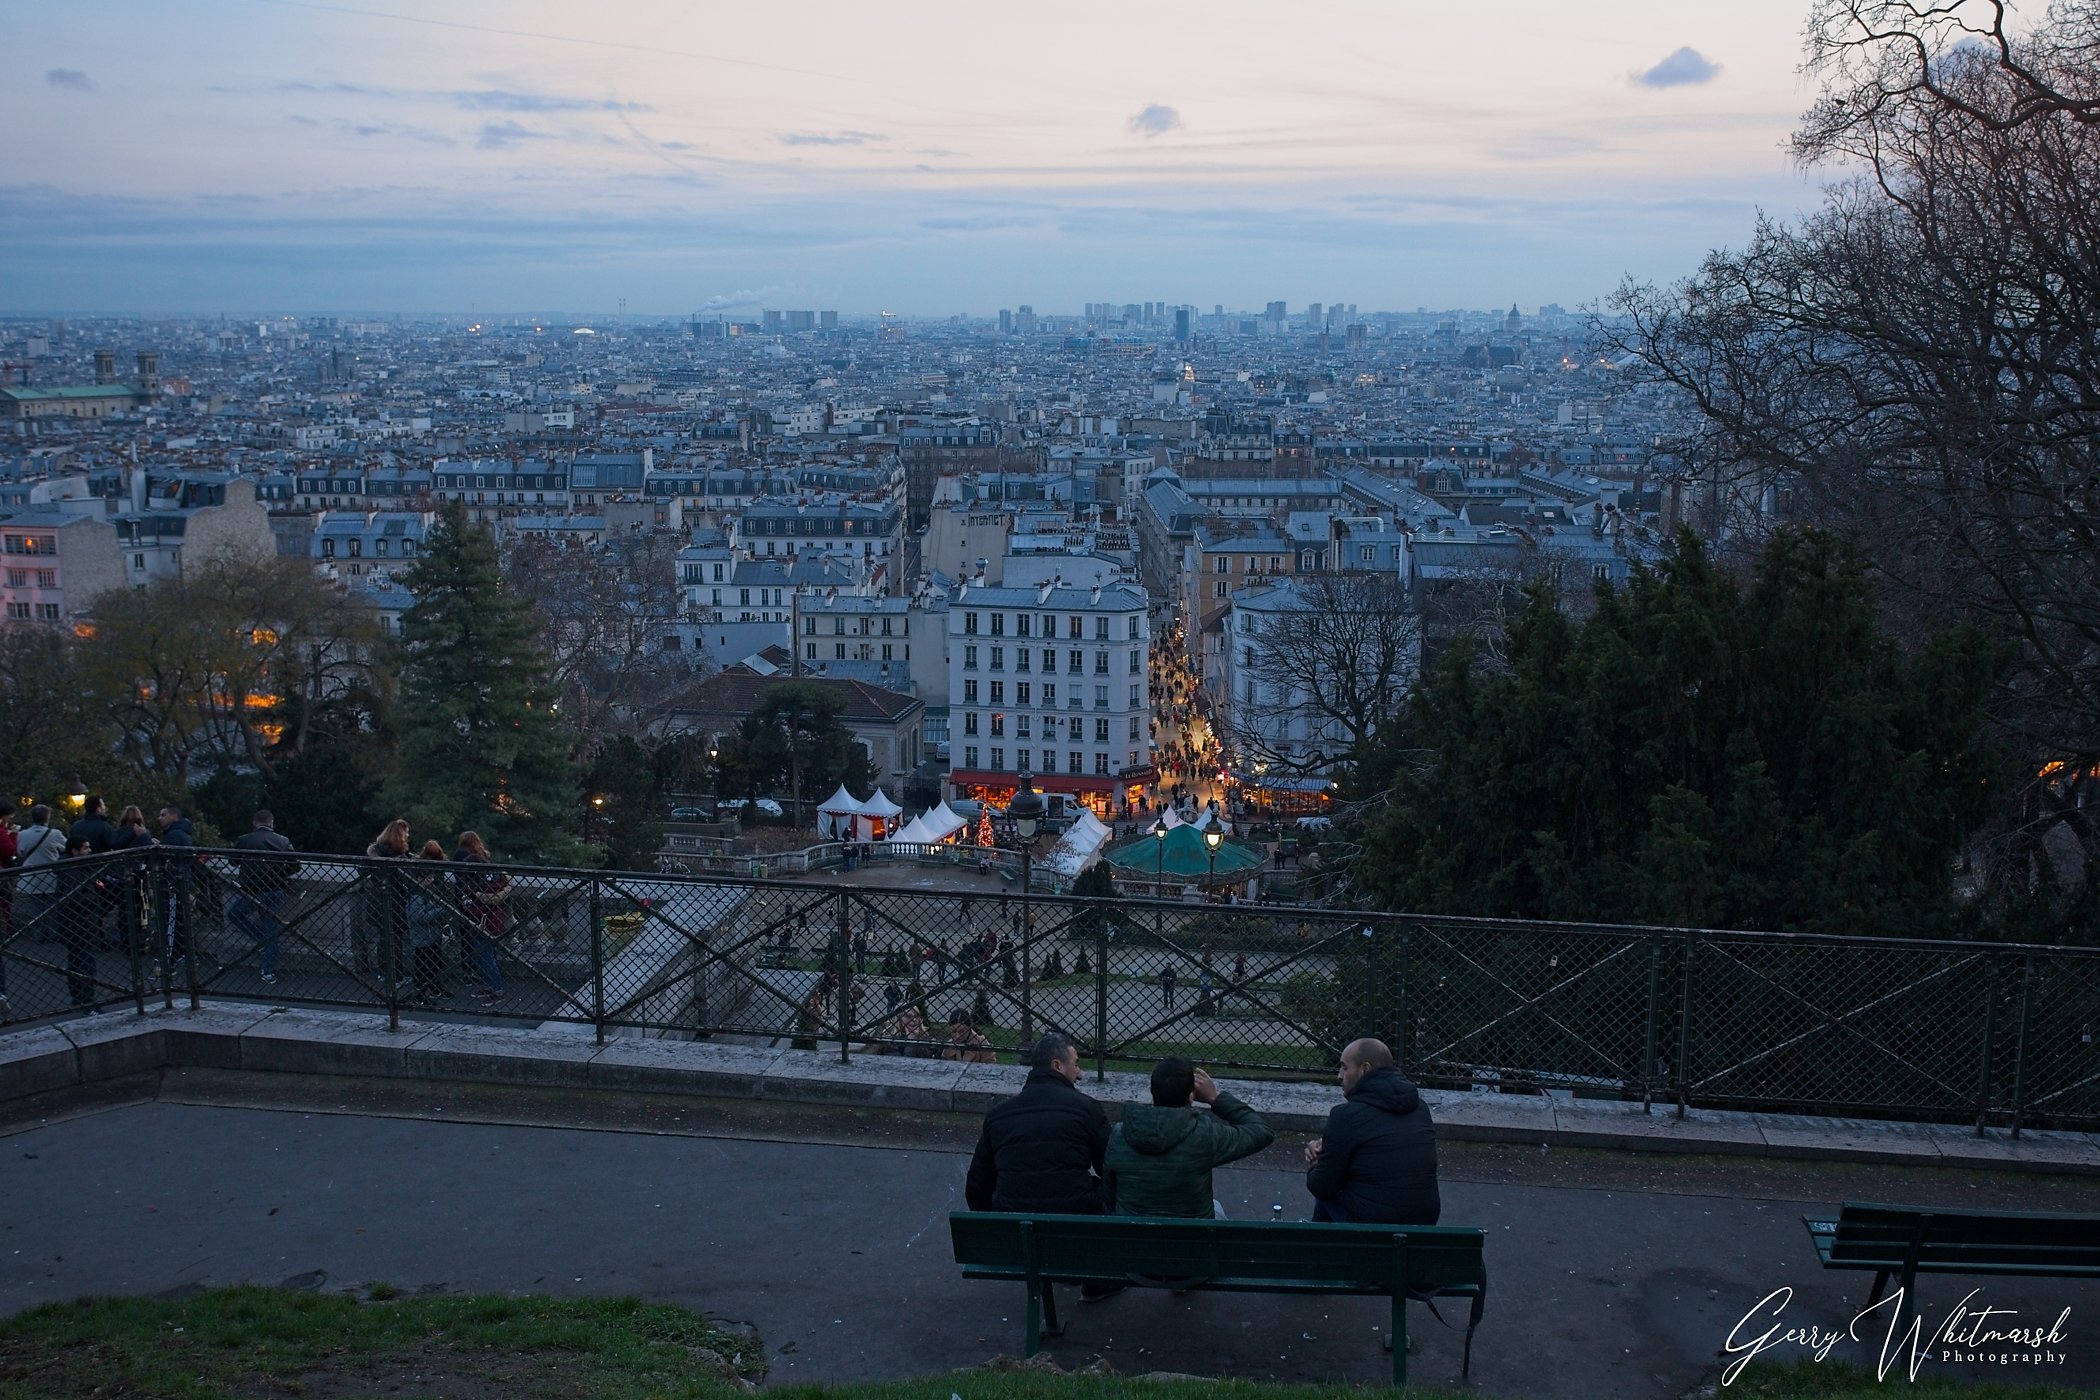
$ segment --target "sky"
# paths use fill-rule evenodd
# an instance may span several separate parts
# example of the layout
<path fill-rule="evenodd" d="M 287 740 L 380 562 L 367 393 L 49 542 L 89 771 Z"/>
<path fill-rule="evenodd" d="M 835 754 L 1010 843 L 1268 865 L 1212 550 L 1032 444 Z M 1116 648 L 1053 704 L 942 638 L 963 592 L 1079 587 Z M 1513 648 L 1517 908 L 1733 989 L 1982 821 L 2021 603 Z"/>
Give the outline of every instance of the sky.
<path fill-rule="evenodd" d="M 401 312 L 666 314 L 773 307 L 936 315 L 1150 300 L 1256 309 L 1269 300 L 1354 302 L 1367 310 L 1593 303 L 1628 276 L 1661 282 L 1691 272 L 1707 249 L 1744 240 L 1758 208 L 1788 217 L 1817 199 L 1783 145 L 1812 92 L 1797 70 L 1807 0 L 1428 3 L 1424 0 L 987 4 L 957 0 L 545 3 L 535 0 L 10 1 L 0 77 L 0 313 Z"/>

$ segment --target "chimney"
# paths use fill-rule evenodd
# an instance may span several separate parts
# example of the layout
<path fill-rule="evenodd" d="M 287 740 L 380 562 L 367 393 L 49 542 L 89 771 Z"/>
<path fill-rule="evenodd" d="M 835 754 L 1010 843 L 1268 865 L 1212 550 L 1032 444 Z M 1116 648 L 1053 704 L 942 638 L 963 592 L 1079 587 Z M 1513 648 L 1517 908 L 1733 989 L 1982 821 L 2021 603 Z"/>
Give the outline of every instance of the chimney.
<path fill-rule="evenodd" d="M 94 352 L 95 382 L 99 385 L 115 384 L 114 352 L 107 349 L 100 349 Z"/>

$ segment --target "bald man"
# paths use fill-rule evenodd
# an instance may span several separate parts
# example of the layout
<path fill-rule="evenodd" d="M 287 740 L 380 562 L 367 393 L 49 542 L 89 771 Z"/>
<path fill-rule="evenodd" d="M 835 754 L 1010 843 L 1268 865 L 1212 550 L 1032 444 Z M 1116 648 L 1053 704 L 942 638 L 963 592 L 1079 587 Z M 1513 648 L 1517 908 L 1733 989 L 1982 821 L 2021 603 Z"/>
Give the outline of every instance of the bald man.
<path fill-rule="evenodd" d="M 1417 1088 L 1401 1077 L 1389 1047 L 1376 1039 L 1358 1039 L 1344 1048 L 1337 1077 L 1346 1101 L 1331 1111 L 1322 1138 L 1306 1145 L 1307 1187 L 1315 1202 L 1315 1221 L 1435 1225 L 1440 1214 L 1434 1124 Z"/>

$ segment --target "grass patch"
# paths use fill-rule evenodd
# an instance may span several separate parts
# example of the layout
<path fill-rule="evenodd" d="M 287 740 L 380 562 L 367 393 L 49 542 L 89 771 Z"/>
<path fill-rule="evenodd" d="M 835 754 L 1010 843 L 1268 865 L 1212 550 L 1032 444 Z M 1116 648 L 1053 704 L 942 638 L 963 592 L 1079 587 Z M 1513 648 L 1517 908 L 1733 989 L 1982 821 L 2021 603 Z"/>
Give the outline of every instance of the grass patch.
<path fill-rule="evenodd" d="M 764 1370 L 763 1345 L 681 1308 L 624 1300 L 436 1294 L 370 1303 L 346 1296 L 239 1286 L 177 1298 L 97 1298 L 46 1306 L 0 1321 L 0 1400 L 69 1400 L 98 1394 L 136 1400 L 250 1400 L 390 1394 L 529 1400 L 711 1400 L 740 1390 L 735 1376 Z"/>
<path fill-rule="evenodd" d="M 765 1367 L 763 1343 L 680 1308 L 623 1299 L 387 1294 L 383 1284 L 367 1283 L 366 1297 L 237 1286 L 178 1298 L 98 1298 L 43 1307 L 0 1321 L 0 1400 L 69 1400 L 98 1394 L 132 1400 L 333 1400 L 379 1395 L 475 1400 L 711 1400 L 742 1394 Z M 1357 1400 L 1378 1388 L 1214 1380 L 1201 1384 L 1010 1367 L 899 1381 L 786 1387 L 769 1393 L 783 1400 L 1030 1400 L 1308 1400 Z M 1854 1366 L 1804 1363 L 1746 1370 L 1720 1400 L 1858 1400 L 1899 1394 L 1910 1400 L 2087 1400 L 2094 1393 L 2063 1388 L 1892 1378 L 1883 1385 Z M 1460 1400 L 1461 1391 L 1410 1388 L 1416 1400 Z"/>

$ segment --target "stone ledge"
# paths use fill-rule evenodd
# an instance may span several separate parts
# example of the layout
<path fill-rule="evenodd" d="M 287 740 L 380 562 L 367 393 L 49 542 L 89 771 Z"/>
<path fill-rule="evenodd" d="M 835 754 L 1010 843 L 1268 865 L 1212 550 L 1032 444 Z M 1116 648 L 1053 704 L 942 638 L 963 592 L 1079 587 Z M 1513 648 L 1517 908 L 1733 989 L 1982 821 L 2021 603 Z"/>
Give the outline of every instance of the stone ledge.
<path fill-rule="evenodd" d="M 1021 1067 L 863 1055 L 842 1066 L 831 1047 L 814 1052 L 618 1035 L 599 1045 L 588 1027 L 405 1022 L 394 1031 L 378 1016 L 218 1002 L 199 1008 L 108 1014 L 0 1034 L 0 1104 L 154 1074 L 169 1066 L 618 1090 L 975 1115 L 1016 1091 L 1027 1075 Z M 1998 1128 L 1982 1134 L 1954 1125 L 1709 1110 L 1690 1111 L 1598 1100 L 1424 1090 L 1446 1140 L 1518 1142 L 1645 1152 L 1699 1153 L 2100 1175 L 2100 1134 L 2030 1129 L 2016 1140 Z M 1282 1133 L 1317 1133 L 1340 1096 L 1330 1087 L 1271 1079 L 1227 1083 Z M 1146 1075 L 1119 1071 L 1081 1085 L 1116 1117 L 1122 1104 L 1147 1097 Z"/>

